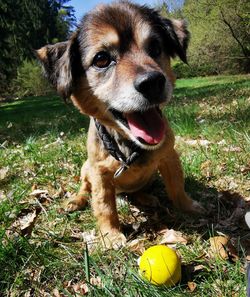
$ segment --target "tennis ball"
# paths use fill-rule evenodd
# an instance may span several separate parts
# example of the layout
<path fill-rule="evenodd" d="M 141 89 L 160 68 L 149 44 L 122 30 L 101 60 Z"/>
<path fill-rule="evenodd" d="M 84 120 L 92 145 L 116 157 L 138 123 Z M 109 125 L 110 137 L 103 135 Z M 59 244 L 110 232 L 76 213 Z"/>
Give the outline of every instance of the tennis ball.
<path fill-rule="evenodd" d="M 169 287 L 174 285 L 180 281 L 181 277 L 181 262 L 175 251 L 168 247 L 163 245 L 156 245 L 147 249 L 142 255 L 139 260 L 139 273 L 143 278 L 147 280 L 151 283 L 155 285 L 164 285 Z"/>

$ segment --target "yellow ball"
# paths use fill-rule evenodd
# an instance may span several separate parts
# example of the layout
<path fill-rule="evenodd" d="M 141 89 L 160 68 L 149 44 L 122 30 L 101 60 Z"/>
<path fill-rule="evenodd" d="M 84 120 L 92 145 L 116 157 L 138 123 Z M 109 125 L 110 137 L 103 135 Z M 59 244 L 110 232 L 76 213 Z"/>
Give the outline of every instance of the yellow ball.
<path fill-rule="evenodd" d="M 174 285 L 180 281 L 181 277 L 181 262 L 175 251 L 168 247 L 163 245 L 156 245 L 147 249 L 142 255 L 139 260 L 139 272 L 141 276 L 150 282 L 155 285 L 164 285 L 169 287 Z"/>

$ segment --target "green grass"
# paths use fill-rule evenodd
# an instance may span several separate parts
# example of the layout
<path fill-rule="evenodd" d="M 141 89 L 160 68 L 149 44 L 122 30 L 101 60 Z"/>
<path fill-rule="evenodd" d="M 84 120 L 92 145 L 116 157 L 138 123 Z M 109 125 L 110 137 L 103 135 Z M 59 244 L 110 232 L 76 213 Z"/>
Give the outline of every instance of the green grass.
<path fill-rule="evenodd" d="M 130 202 L 119 209 L 120 217 L 128 231 L 133 223 L 141 225 L 134 237 L 142 240 L 143 245 L 147 247 L 160 242 L 156 230 L 160 223 L 185 234 L 189 240 L 189 245 L 177 244 L 177 249 L 182 258 L 183 268 L 183 277 L 181 283 L 172 288 L 156 287 L 143 282 L 138 275 L 137 259 L 140 254 L 139 249 L 133 252 L 127 247 L 118 251 L 104 251 L 97 247 L 87 255 L 85 245 L 80 235 L 95 228 L 95 222 L 89 206 L 84 211 L 67 214 L 61 209 L 66 198 L 78 190 L 80 168 L 86 157 L 86 133 L 88 125 L 88 118 L 80 114 L 70 105 L 65 105 L 59 97 L 32 97 L 0 104 L 0 170 L 4 168 L 7 172 L 0 181 L 0 296 L 24 296 L 28 291 L 35 296 L 44 296 L 45 292 L 52 294 L 55 287 L 67 296 L 74 296 L 72 285 L 87 282 L 89 290 L 88 296 L 161 296 L 245 296 L 246 280 L 244 267 L 247 241 L 250 235 L 243 222 L 243 216 L 249 196 L 250 122 L 249 76 L 221 76 L 217 77 L 196 78 L 177 81 L 173 101 L 164 109 L 177 136 L 177 147 L 180 153 L 186 177 L 186 188 L 192 197 L 202 202 L 210 213 L 200 219 L 174 211 L 166 198 L 162 183 L 158 179 L 153 185 L 151 190 L 169 210 L 172 215 L 166 215 L 165 210 L 148 209 L 137 217 L 132 214 Z M 231 260 L 215 259 L 211 256 L 209 238 L 220 233 L 229 235 L 238 252 L 239 259 L 235 261 Z M 32 210 L 38 207 L 41 211 L 37 218 L 30 236 L 19 236 L 15 234 L 13 224 L 25 210 Z M 44 198 L 35 198 L 29 195 L 34 188 L 48 190 L 48 195 Z M 88 283 L 88 277 L 94 278 L 101 277 L 102 287 Z M 188 280 L 196 283 L 196 289 L 191 293 L 187 285 Z M 196 265 L 202 265 L 202 269 L 194 272 Z M 86 256 L 90 262 L 86 266 Z"/>

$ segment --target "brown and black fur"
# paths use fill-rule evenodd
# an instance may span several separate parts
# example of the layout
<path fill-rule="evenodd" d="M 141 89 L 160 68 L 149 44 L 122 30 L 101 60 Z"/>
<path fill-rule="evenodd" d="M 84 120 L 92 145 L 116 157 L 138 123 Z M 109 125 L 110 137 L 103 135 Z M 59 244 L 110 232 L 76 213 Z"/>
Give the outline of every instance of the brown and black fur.
<path fill-rule="evenodd" d="M 170 97 L 175 82 L 175 78 L 170 66 L 170 58 L 177 55 L 185 62 L 189 35 L 185 22 L 178 20 L 170 20 L 162 18 L 157 12 L 144 6 L 139 6 L 125 1 L 121 1 L 110 5 L 100 5 L 91 12 L 84 16 L 78 29 L 68 41 L 44 47 L 37 51 L 38 56 L 44 67 L 45 73 L 61 95 L 65 97 L 69 96 L 81 113 L 88 114 L 91 118 L 87 142 L 88 158 L 81 169 L 81 187 L 78 194 L 68 203 L 68 210 L 73 211 L 84 207 L 90 195 L 93 211 L 106 244 L 113 246 L 124 244 L 126 240 L 125 236 L 121 233 L 116 206 L 115 195 L 120 192 L 131 192 L 133 197 L 141 199 L 150 199 L 149 195 L 143 192 L 143 188 L 150 182 L 155 173 L 159 172 L 165 184 L 168 196 L 176 207 L 184 211 L 193 212 L 201 212 L 202 208 L 197 202 L 192 200 L 184 191 L 184 178 L 179 158 L 174 148 L 174 136 L 166 118 L 165 120 L 165 136 L 159 144 L 150 146 L 135 139 L 128 128 L 123 127 L 110 111 L 114 107 L 125 114 L 132 112 L 143 112 L 155 106 L 162 108 Z M 128 157 L 129 151 L 125 144 L 128 140 L 133 141 L 143 149 L 141 156 L 133 165 L 118 178 L 114 178 L 114 174 L 120 165 L 105 149 L 97 133 L 93 118 L 95 118 L 106 127 L 110 134 L 116 138 L 122 152 Z M 141 76 L 153 72 L 163 78 L 164 84 L 159 92 L 159 87 L 154 86 L 159 96 L 153 96 L 149 85 L 146 96 L 134 90 L 135 81 Z M 106 51 L 114 59 L 105 70 L 97 68 L 94 63 L 96 54 Z"/>

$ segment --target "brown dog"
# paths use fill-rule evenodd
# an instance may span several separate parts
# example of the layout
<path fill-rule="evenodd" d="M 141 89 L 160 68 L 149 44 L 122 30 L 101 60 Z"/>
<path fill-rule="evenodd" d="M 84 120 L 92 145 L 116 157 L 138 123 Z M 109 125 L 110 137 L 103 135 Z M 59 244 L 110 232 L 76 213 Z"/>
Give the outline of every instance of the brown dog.
<path fill-rule="evenodd" d="M 161 109 L 171 97 L 175 79 L 170 66 L 170 58 L 177 55 L 186 63 L 186 51 L 189 35 L 184 21 L 164 19 L 155 11 L 144 6 L 140 6 L 127 2 L 122 1 L 109 5 L 101 5 L 91 12 L 85 15 L 78 29 L 68 41 L 46 46 L 37 51 L 40 60 L 49 79 L 54 85 L 62 96 L 70 96 L 76 107 L 83 113 L 91 117 L 87 143 L 88 159 L 83 166 L 81 172 L 82 185 L 78 194 L 68 205 L 68 210 L 72 211 L 82 208 L 91 194 L 93 211 L 106 244 L 113 246 L 124 244 L 126 239 L 120 230 L 115 198 L 116 193 L 123 192 L 133 193 L 133 197 L 146 199 L 149 195 L 142 191 L 158 170 L 161 174 L 167 190 L 168 196 L 176 207 L 184 211 L 201 212 L 202 208 L 197 202 L 188 197 L 184 190 L 184 178 L 179 158 L 174 148 L 174 136 L 166 118 L 161 114 Z"/>

